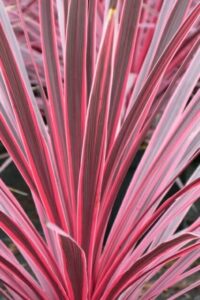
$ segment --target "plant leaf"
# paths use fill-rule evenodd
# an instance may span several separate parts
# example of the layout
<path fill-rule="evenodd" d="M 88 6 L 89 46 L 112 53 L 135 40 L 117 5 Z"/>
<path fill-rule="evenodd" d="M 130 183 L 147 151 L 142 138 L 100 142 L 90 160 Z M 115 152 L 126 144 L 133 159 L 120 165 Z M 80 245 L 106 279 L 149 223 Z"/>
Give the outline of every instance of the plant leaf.
<path fill-rule="evenodd" d="M 108 147 L 107 151 L 109 151 L 112 144 L 115 138 L 117 128 L 120 118 L 119 118 L 121 111 L 125 94 L 125 89 L 128 77 L 130 71 L 133 54 L 135 48 L 135 44 L 142 2 L 135 0 L 126 0 L 123 7 L 122 16 L 120 22 L 119 32 L 115 51 L 114 66 L 113 85 L 112 83 L 111 101 L 109 114 L 108 129 Z"/>
<path fill-rule="evenodd" d="M 49 228 L 54 231 L 58 234 L 61 240 L 62 250 L 62 254 L 64 267 L 64 271 L 70 297 L 70 299 L 79 300 L 87 300 L 88 290 L 87 276 L 86 265 L 86 260 L 85 255 L 83 251 L 73 239 L 62 230 L 53 224 L 48 224 Z"/>
<path fill-rule="evenodd" d="M 69 9 L 69 15 L 67 23 L 67 32 L 65 54 L 65 76 L 64 80 L 65 84 L 65 89 L 64 93 L 65 99 L 65 115 L 66 135 L 69 164 L 70 188 L 70 193 L 71 201 L 76 209 L 77 203 L 77 192 L 82 146 L 85 121 L 87 97 L 87 79 L 86 77 L 87 37 L 88 1 L 83 1 L 75 0 L 70 2 Z"/>
<path fill-rule="evenodd" d="M 114 13 L 108 17 L 108 21 L 101 47 L 99 51 L 98 60 L 97 64 L 90 96 L 85 133 L 84 137 L 80 171 L 78 194 L 79 203 L 78 204 L 78 226 L 79 230 L 78 235 L 78 240 L 85 253 L 88 260 L 89 268 L 90 272 L 95 229 L 96 225 L 96 219 L 99 207 L 100 196 L 103 171 L 105 161 L 106 141 L 106 134 L 110 96 L 112 73 L 112 56 L 115 20 Z"/>

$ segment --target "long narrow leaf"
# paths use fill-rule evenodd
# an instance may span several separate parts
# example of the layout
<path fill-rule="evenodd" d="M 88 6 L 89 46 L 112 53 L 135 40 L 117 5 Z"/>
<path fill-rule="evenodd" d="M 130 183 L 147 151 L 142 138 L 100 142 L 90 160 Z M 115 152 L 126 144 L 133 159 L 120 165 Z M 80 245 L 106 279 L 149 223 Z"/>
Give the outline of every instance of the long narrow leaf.
<path fill-rule="evenodd" d="M 112 56 L 114 32 L 115 20 L 115 15 L 113 11 L 111 11 L 108 17 L 108 23 L 99 54 L 94 80 L 91 91 L 87 116 L 86 127 L 84 138 L 79 181 L 78 200 L 79 198 L 78 209 L 78 226 L 79 230 L 78 235 L 78 240 L 85 251 L 89 266 L 89 272 L 91 272 L 92 262 L 92 256 L 94 241 L 94 236 L 96 224 L 96 220 L 99 208 L 102 179 L 105 160 L 106 142 L 106 135 L 110 97 L 112 74 L 113 61 Z"/>
<path fill-rule="evenodd" d="M 66 134 L 67 146 L 69 161 L 70 191 L 70 195 L 72 204 L 76 209 L 77 205 L 77 194 L 79 173 L 81 156 L 86 111 L 87 95 L 86 61 L 87 53 L 86 55 L 87 45 L 87 24 L 88 8 L 87 1 L 81 1 L 75 0 L 70 2 L 69 9 L 69 15 L 67 23 L 67 33 L 65 49 L 65 89 L 64 93 L 65 99 L 65 116 Z"/>
<path fill-rule="evenodd" d="M 135 44 L 141 7 L 141 1 L 126 0 L 124 4 L 120 25 L 118 38 L 115 52 L 114 67 L 114 72 L 112 89 L 111 96 L 111 102 L 109 114 L 108 131 L 108 150 L 113 143 L 116 133 L 117 126 L 120 118 L 119 117 L 121 110 L 125 93 L 125 89 L 128 77 L 130 71 L 133 54 L 135 48 Z"/>

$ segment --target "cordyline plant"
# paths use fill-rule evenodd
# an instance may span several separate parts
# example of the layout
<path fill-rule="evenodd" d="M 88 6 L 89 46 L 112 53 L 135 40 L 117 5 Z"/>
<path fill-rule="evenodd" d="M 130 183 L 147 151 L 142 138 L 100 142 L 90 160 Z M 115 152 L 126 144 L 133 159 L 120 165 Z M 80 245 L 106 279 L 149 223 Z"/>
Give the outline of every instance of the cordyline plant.
<path fill-rule="evenodd" d="M 6 245 L 0 241 L 0 264 L 1 294 L 7 299 L 79 300 L 156 299 L 163 291 L 200 270 L 200 265 L 190 267 L 200 256 L 200 217 L 187 228 L 177 230 L 188 211 L 200 195 L 200 166 L 196 169 L 184 186 L 171 196 L 165 196 L 179 176 L 200 153 L 200 92 L 193 92 L 198 82 L 200 73 L 199 21 L 200 5 L 188 0 L 130 0 L 122 1 L 74 0 L 4 1 L 0 0 L 0 65 L 1 69 L 0 86 L 1 109 L 0 122 L 1 140 L 30 189 L 42 228 L 42 235 L 38 232 L 8 187 L 0 180 L 0 227 L 13 241 L 31 269 L 28 273 Z M 111 229 L 105 240 L 105 234 L 114 204 L 127 172 L 141 145 L 146 140 L 147 147 L 130 183 Z M 171 297 L 173 299 L 200 285 L 200 279 Z M 152 282 L 147 290 L 146 282 Z M 163 274 L 163 266 L 168 265 Z"/>

